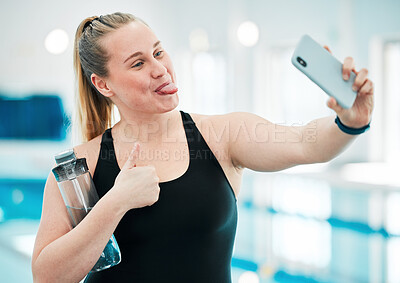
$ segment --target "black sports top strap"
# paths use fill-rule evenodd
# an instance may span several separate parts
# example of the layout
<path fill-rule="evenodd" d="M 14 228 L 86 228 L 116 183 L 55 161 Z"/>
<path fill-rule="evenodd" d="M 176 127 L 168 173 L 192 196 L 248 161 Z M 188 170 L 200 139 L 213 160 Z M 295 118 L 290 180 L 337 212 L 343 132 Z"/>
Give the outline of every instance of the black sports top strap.
<path fill-rule="evenodd" d="M 100 149 L 99 155 L 95 171 L 93 177 L 96 187 L 98 193 L 100 198 L 114 185 L 115 178 L 119 174 L 120 170 L 117 161 L 111 133 L 111 127 L 103 133 Z M 102 180 L 97 182 L 97 185 L 95 180 Z"/>

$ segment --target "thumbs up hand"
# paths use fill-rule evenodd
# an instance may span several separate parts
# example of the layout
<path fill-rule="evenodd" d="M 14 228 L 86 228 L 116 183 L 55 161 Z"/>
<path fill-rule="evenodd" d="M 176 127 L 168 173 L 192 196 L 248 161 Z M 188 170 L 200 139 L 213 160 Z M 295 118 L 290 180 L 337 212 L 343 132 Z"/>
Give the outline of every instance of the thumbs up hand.
<path fill-rule="evenodd" d="M 140 145 L 139 143 L 135 143 L 131 152 L 127 160 L 121 170 L 128 170 L 134 167 L 136 167 L 136 162 L 139 157 L 140 151 Z"/>
<path fill-rule="evenodd" d="M 154 166 L 143 166 L 137 167 L 136 163 L 139 157 L 140 149 L 140 145 L 136 142 L 127 160 L 116 178 L 113 188 L 109 191 L 118 202 L 120 203 L 121 207 L 125 212 L 131 209 L 150 206 L 158 201 L 160 189 L 159 186 L 159 180 Z"/>

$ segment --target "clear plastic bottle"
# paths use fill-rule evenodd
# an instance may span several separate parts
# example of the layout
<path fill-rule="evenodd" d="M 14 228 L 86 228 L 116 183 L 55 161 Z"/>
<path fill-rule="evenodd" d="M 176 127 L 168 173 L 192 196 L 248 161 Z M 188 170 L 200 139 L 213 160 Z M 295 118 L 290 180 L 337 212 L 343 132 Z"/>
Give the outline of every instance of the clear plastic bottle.
<path fill-rule="evenodd" d="M 90 172 L 89 172 L 85 158 L 77 159 L 72 149 L 56 154 L 55 158 L 57 165 L 52 171 L 55 177 L 65 204 L 69 213 L 71 223 L 74 228 L 90 211 L 99 199 L 98 195 L 93 182 Z M 116 265 L 121 262 L 121 253 L 115 238 L 114 235 L 112 235 L 99 259 L 90 272 L 100 271 Z"/>

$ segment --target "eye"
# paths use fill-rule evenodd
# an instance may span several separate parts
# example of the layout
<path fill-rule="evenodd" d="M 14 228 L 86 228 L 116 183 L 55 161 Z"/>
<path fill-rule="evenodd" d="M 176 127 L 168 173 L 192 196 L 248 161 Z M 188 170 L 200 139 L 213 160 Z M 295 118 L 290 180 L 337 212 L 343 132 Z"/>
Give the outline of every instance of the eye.
<path fill-rule="evenodd" d="M 161 49 L 160 51 L 156 52 L 155 55 L 156 56 L 158 57 L 159 55 L 160 57 L 163 52 Z"/>
<path fill-rule="evenodd" d="M 142 66 L 140 65 L 144 63 L 142 62 L 138 62 L 138 63 L 132 66 L 132 68 L 138 67 Z"/>

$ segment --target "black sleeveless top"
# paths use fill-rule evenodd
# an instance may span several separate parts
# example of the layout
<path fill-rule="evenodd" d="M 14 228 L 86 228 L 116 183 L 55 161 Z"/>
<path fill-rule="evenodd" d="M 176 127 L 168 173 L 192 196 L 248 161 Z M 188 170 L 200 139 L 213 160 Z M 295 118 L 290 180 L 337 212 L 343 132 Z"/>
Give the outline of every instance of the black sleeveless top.
<path fill-rule="evenodd" d="M 126 213 L 115 230 L 114 234 L 121 251 L 121 263 L 113 267 L 99 272 L 90 273 L 84 282 L 107 282 L 158 283 L 165 282 L 178 283 L 183 282 L 200 283 L 226 283 L 231 282 L 231 262 L 237 223 L 237 202 L 233 191 L 219 163 L 188 113 L 180 111 L 187 139 L 190 156 L 189 166 L 186 172 L 178 178 L 170 181 L 159 183 L 160 189 L 159 200 L 151 206 L 131 210 Z M 103 133 L 100 152 L 93 179 L 100 198 L 113 186 L 116 177 L 120 171 L 116 158 L 110 128 Z"/>

